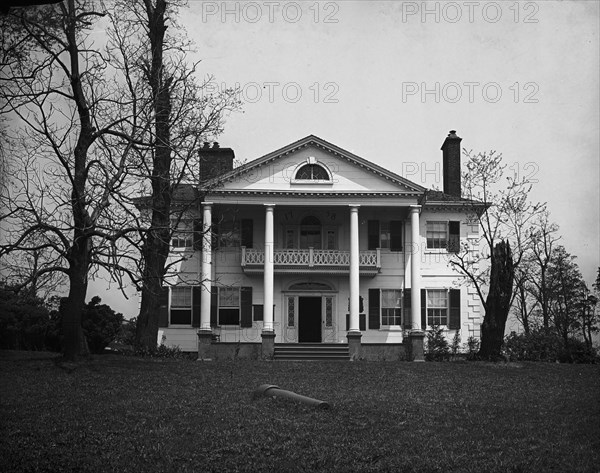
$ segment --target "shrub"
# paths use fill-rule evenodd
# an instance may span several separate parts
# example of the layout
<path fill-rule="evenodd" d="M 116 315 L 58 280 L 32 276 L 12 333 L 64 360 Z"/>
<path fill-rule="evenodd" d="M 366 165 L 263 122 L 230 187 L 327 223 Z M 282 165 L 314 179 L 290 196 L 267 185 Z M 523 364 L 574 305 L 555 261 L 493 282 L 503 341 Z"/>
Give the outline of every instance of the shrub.
<path fill-rule="evenodd" d="M 457 356 L 460 351 L 461 338 L 459 330 L 456 330 L 454 335 L 452 341 L 450 348 L 452 355 L 453 359 Z"/>
<path fill-rule="evenodd" d="M 27 350 L 46 350 L 45 338 L 50 325 L 49 313 L 42 300 L 23 292 L 17 294 L 4 286 L 0 291 L 0 349 Z"/>
<path fill-rule="evenodd" d="M 122 323 L 124 319 L 122 313 L 117 313 L 109 306 L 105 304 L 100 304 L 101 298 L 95 295 L 84 307 L 82 313 L 82 328 L 91 353 L 102 353 L 107 346 L 115 339 L 121 328 Z M 46 341 L 48 348 L 57 351 L 62 351 L 63 330 L 62 327 L 62 312 L 67 298 L 60 298 L 59 310 L 51 312 L 50 316 L 51 322 Z"/>
<path fill-rule="evenodd" d="M 154 348 L 150 349 L 144 348 L 137 348 L 134 353 L 136 356 L 154 358 L 178 359 L 182 359 L 189 358 L 189 355 L 181 350 L 179 346 L 171 347 L 162 344 Z M 194 358 L 197 356 L 194 352 Z"/>
<path fill-rule="evenodd" d="M 86 304 L 82 313 L 82 326 L 91 353 L 102 353 L 107 346 L 115 339 L 121 328 L 124 319 L 122 313 L 117 313 L 106 304 L 100 304 L 101 298 L 95 295 L 88 304 Z"/>
<path fill-rule="evenodd" d="M 517 334 L 513 332 L 505 338 L 503 350 L 507 357 L 512 361 L 546 361 L 553 362 L 558 360 L 558 356 L 561 350 L 563 345 L 562 341 L 553 329 L 542 329 L 530 331 L 530 334 Z"/>
<path fill-rule="evenodd" d="M 466 347 L 467 351 L 467 358 L 469 361 L 478 360 L 478 354 L 480 347 L 480 340 L 472 336 L 467 339 Z"/>
<path fill-rule="evenodd" d="M 540 328 L 542 329 L 530 331 L 529 335 L 524 333 L 520 334 L 512 333 L 506 337 L 504 345 L 504 352 L 511 361 L 540 361 L 568 363 L 596 363 L 600 361 L 597 352 L 592 348 L 587 347 L 583 341 L 573 338 L 569 338 L 566 343 L 553 329 Z"/>
<path fill-rule="evenodd" d="M 123 321 L 120 328 L 115 340 L 117 343 L 130 346 L 133 346 L 135 342 L 135 337 L 137 322 L 137 318 L 131 318 L 133 319 Z"/>
<path fill-rule="evenodd" d="M 573 338 L 569 338 L 565 346 L 563 346 L 558 354 L 558 360 L 562 363 L 597 363 L 600 361 L 596 350 L 587 346 L 585 342 L 581 340 Z"/>
<path fill-rule="evenodd" d="M 444 329 L 435 324 L 427 334 L 427 342 L 425 355 L 426 361 L 447 361 L 450 357 L 450 347 L 444 335 Z"/>

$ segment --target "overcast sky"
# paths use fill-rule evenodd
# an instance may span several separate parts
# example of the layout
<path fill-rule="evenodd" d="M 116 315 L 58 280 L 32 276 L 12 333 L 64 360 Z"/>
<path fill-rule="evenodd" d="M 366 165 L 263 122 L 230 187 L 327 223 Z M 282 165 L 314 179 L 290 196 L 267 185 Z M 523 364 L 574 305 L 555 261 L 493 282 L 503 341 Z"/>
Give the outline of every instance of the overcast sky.
<path fill-rule="evenodd" d="M 575 256 L 589 286 L 593 282 L 600 259 L 599 68 L 599 1 L 478 2 L 406 2 L 396 1 L 204 2 L 192 0 L 180 19 L 197 46 L 197 59 L 202 59 L 201 73 L 214 75 L 219 88 L 240 86 L 245 112 L 229 117 L 225 132 L 219 139 L 222 146 L 232 147 L 240 160 L 252 160 L 312 133 L 426 187 L 443 185 L 435 166 L 441 162 L 440 146 L 449 130 L 455 129 L 464 147 L 475 151 L 498 150 L 512 170 L 537 181 L 531 196 L 535 201 L 547 201 L 552 220 L 559 224 L 564 246 Z M 115 301 L 113 305 L 127 316 L 136 315 L 137 303 L 126 305 Z"/>

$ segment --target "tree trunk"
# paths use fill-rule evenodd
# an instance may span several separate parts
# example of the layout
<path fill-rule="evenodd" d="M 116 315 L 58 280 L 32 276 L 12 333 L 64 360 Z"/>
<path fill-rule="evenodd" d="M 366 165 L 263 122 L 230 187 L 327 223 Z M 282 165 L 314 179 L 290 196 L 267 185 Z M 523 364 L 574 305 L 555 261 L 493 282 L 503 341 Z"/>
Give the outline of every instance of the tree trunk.
<path fill-rule="evenodd" d="M 546 267 L 547 263 L 542 266 L 541 271 L 541 289 L 540 293 L 541 297 L 542 314 L 543 318 L 543 325 L 545 329 L 549 328 L 549 323 L 550 317 L 548 303 L 548 292 L 546 276 Z"/>
<path fill-rule="evenodd" d="M 165 266 L 169 250 L 168 229 L 169 221 L 167 213 L 166 223 L 167 231 L 161 231 L 157 228 L 155 232 L 151 231 L 148 235 L 145 247 L 142 252 L 142 257 L 144 261 L 143 282 L 140 311 L 137 320 L 135 345 L 139 348 L 151 349 L 156 347 L 158 334 L 159 312 L 159 299 L 165 270 Z M 155 210 L 153 214 L 157 214 L 157 219 L 153 219 L 153 226 L 158 225 L 158 221 L 161 216 Z"/>
<path fill-rule="evenodd" d="M 150 0 L 145 0 L 148 23 L 148 35 L 151 43 L 152 59 L 148 81 L 154 97 L 155 131 L 151 181 L 152 195 L 151 222 L 142 251 L 143 265 L 143 282 L 141 306 L 137 322 L 136 339 L 135 343 L 138 347 L 151 349 L 157 346 L 159 307 L 158 300 L 165 272 L 165 267 L 170 248 L 170 218 L 172 194 L 170 169 L 172 160 L 170 138 L 171 97 L 170 93 L 171 79 L 164 76 L 163 52 L 164 46 L 166 1 L 158 0 L 154 6 Z"/>
<path fill-rule="evenodd" d="M 529 321 L 527 306 L 527 297 L 526 290 L 523 284 L 519 284 L 519 295 L 521 303 L 521 316 L 522 320 L 521 321 L 526 335 L 529 335 L 530 332 Z"/>
<path fill-rule="evenodd" d="M 483 323 L 481 329 L 482 333 L 480 350 L 478 354 L 479 358 L 489 360 L 495 360 L 500 359 L 506 322 L 510 308 L 510 304 L 513 286 L 514 270 L 511 250 L 508 241 L 502 240 L 494 247 L 491 262 L 490 287 L 486 302 L 486 309 Z"/>
<path fill-rule="evenodd" d="M 68 0 L 66 10 L 65 32 L 68 42 L 69 57 L 71 70 L 69 78 L 80 123 L 80 128 L 76 145 L 73 154 L 73 179 L 71 197 L 71 204 L 73 223 L 73 241 L 69 251 L 69 292 L 63 316 L 64 353 L 65 359 L 74 360 L 81 355 L 89 354 L 81 324 L 81 319 L 86 297 L 90 259 L 90 249 L 92 242 L 88 232 L 95 227 L 86 209 L 87 157 L 89 148 L 93 141 L 93 129 L 89 106 L 82 85 L 79 60 L 79 53 L 77 35 L 77 13 L 74 0 Z"/>
<path fill-rule="evenodd" d="M 69 274 L 69 293 L 62 313 L 63 339 L 63 354 L 65 359 L 73 361 L 77 360 L 81 356 L 87 356 L 89 352 L 82 327 L 82 313 L 85 303 L 85 299 L 87 291 L 87 269 L 88 265 L 87 256 L 87 243 L 83 247 L 81 240 L 77 241 L 71 250 L 71 262 Z"/>

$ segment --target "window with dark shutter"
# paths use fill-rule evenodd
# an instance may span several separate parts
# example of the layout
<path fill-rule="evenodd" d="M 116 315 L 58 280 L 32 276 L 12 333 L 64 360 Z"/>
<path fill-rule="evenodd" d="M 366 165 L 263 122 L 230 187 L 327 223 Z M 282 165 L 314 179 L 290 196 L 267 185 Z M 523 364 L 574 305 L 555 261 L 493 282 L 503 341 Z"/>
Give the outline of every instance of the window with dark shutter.
<path fill-rule="evenodd" d="M 168 327 L 169 323 L 168 324 L 169 314 L 169 291 L 168 287 L 163 287 L 160 289 L 159 300 L 159 307 L 158 314 L 159 314 L 158 321 L 158 327 Z"/>
<path fill-rule="evenodd" d="M 211 286 L 211 306 L 210 319 L 211 327 L 215 327 L 218 326 L 218 288 L 215 286 Z"/>
<path fill-rule="evenodd" d="M 240 318 L 241 292 L 239 287 L 221 286 L 223 287 L 219 287 L 218 296 L 218 306 L 219 318 L 218 316 L 219 325 L 240 325 Z"/>
<path fill-rule="evenodd" d="M 449 221 L 449 231 L 448 246 L 447 251 L 453 253 L 458 253 L 460 250 L 460 221 Z"/>
<path fill-rule="evenodd" d="M 450 298 L 449 302 L 450 306 L 449 329 L 454 330 L 460 330 L 461 326 L 461 313 L 460 315 L 461 298 L 460 289 L 450 289 L 449 299 Z"/>
<path fill-rule="evenodd" d="M 186 325 L 190 326 L 192 322 L 192 286 L 177 286 L 171 288 L 170 311 L 170 325 Z"/>
<path fill-rule="evenodd" d="M 241 327 L 252 327 L 252 287 L 242 287 L 240 297 L 240 309 Z"/>
<path fill-rule="evenodd" d="M 427 316 L 426 318 L 427 310 L 427 294 L 426 289 L 421 289 L 421 326 L 422 330 L 426 330 L 427 326 Z"/>
<path fill-rule="evenodd" d="M 254 321 L 263 321 L 264 317 L 264 307 L 261 303 L 261 305 L 253 305 L 253 317 Z"/>
<path fill-rule="evenodd" d="M 405 330 L 409 330 L 412 328 L 411 313 L 412 304 L 411 295 L 411 289 L 403 289 L 403 325 Z"/>
<path fill-rule="evenodd" d="M 379 229 L 380 225 L 378 220 L 368 220 L 368 250 L 376 250 L 379 246 Z"/>
<path fill-rule="evenodd" d="M 193 225 L 193 247 L 195 251 L 200 251 L 202 248 L 203 233 L 202 232 L 203 228 L 202 219 L 195 219 Z"/>
<path fill-rule="evenodd" d="M 369 329 L 380 329 L 380 289 L 369 289 L 368 296 L 368 307 L 369 325 Z"/>
<path fill-rule="evenodd" d="M 390 221 L 390 251 L 402 251 L 402 221 Z"/>
<path fill-rule="evenodd" d="M 253 219 L 242 219 L 241 224 L 241 246 L 245 246 L 247 248 L 253 248 Z"/>
<path fill-rule="evenodd" d="M 201 286 L 194 286 L 192 296 L 192 327 L 200 327 L 201 299 Z"/>

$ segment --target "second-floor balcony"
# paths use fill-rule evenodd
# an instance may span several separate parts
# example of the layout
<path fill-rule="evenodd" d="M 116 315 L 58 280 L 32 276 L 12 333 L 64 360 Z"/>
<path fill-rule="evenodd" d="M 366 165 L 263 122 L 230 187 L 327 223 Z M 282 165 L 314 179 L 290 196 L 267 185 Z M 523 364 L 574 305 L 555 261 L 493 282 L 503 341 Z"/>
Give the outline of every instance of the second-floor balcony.
<path fill-rule="evenodd" d="M 274 249 L 274 273 L 308 273 L 349 274 L 350 252 L 339 250 L 326 250 L 309 248 L 307 249 Z M 264 261 L 265 255 L 263 250 L 241 247 L 241 265 L 244 272 L 249 273 L 262 273 L 264 269 Z M 359 252 L 359 267 L 361 275 L 375 275 L 381 270 L 380 249 L 375 250 L 363 251 Z"/>

